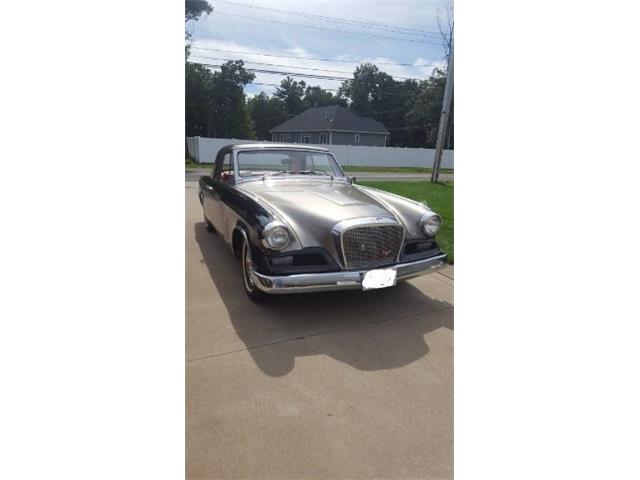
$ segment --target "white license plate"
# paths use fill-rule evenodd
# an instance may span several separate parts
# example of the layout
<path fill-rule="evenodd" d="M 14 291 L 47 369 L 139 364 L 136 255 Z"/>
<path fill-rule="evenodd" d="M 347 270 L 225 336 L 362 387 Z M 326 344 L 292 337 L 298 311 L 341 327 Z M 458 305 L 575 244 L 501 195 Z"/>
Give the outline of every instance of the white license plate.
<path fill-rule="evenodd" d="M 363 290 L 378 289 L 388 287 L 395 285 L 396 279 L 396 270 L 392 269 L 379 269 L 377 270 L 372 270 L 365 273 L 362 283 Z"/>

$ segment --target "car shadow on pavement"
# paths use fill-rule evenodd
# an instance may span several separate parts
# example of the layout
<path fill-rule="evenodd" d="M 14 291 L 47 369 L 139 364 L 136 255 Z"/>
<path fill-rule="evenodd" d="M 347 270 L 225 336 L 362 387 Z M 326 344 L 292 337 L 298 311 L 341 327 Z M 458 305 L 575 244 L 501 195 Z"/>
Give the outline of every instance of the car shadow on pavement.
<path fill-rule="evenodd" d="M 196 241 L 201 251 L 203 260 L 225 306 L 236 333 L 248 350 L 258 367 L 266 374 L 276 377 L 288 374 L 294 367 L 296 357 L 324 354 L 362 370 L 378 370 L 396 368 L 412 363 L 426 355 L 430 350 L 424 339 L 425 334 L 442 327 L 453 330 L 453 305 L 429 297 L 409 283 L 404 282 L 392 288 L 364 292 L 358 290 L 286 295 L 276 295 L 261 304 L 252 303 L 243 290 L 240 264 L 218 235 L 207 233 L 202 222 L 194 224 Z"/>

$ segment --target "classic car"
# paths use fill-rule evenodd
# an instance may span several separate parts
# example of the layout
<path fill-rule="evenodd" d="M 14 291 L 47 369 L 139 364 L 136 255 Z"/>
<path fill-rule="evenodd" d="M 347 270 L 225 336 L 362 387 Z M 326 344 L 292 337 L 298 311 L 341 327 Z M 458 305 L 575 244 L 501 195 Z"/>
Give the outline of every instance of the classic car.
<path fill-rule="evenodd" d="M 355 184 L 355 179 L 345 175 L 332 153 L 325 148 L 296 144 L 232 144 L 222 148 L 217 155 L 211 175 L 202 176 L 199 181 L 199 198 L 202 205 L 206 231 L 218 233 L 241 262 L 243 288 L 252 300 L 259 301 L 273 294 L 324 291 L 356 288 L 365 290 L 394 286 L 399 281 L 436 271 L 444 264 L 447 255 L 438 248 L 434 238 L 441 224 L 440 216 L 421 203 L 380 190 Z"/>

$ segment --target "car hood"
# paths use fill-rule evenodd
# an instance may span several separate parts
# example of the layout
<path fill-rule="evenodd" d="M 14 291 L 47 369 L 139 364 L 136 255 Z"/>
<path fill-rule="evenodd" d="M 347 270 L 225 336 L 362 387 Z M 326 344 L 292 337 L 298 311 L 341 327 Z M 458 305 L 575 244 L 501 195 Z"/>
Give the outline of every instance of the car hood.
<path fill-rule="evenodd" d="M 247 182 L 239 185 L 238 188 L 249 195 L 255 197 L 258 202 L 269 208 L 291 226 L 303 247 L 318 246 L 331 247 L 331 231 L 334 225 L 343 220 L 365 217 L 380 217 L 396 219 L 395 215 L 379 201 L 344 181 L 324 179 L 293 179 L 289 178 Z"/>

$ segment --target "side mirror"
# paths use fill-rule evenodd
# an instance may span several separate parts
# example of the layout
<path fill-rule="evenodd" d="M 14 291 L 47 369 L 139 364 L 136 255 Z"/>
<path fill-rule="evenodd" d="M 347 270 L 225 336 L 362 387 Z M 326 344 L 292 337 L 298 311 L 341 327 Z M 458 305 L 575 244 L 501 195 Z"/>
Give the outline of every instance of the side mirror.
<path fill-rule="evenodd" d="M 353 177 L 349 177 L 349 180 L 351 184 L 356 184 L 356 177 L 352 176 Z"/>

